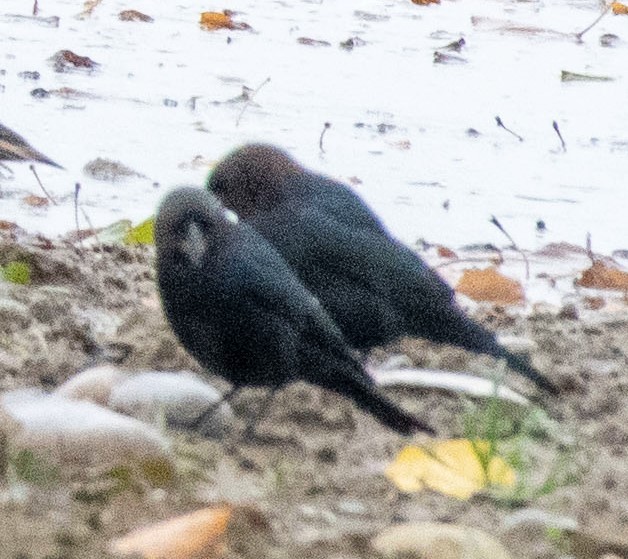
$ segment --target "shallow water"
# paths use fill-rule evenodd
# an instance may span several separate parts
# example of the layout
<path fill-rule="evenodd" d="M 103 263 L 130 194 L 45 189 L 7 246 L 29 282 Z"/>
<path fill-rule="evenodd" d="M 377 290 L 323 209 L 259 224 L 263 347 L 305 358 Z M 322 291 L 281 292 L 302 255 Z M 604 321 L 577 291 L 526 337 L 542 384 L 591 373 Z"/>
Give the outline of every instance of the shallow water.
<path fill-rule="evenodd" d="M 150 215 L 166 189 L 181 183 L 201 183 L 209 167 L 190 165 L 196 155 L 212 163 L 235 145 L 251 140 L 268 140 L 289 149 L 303 164 L 344 180 L 357 176 L 356 190 L 375 208 L 395 234 L 410 244 L 420 238 L 456 247 L 473 242 L 508 244 L 504 236 L 488 220 L 494 214 L 522 247 L 532 249 L 557 239 L 583 245 L 588 231 L 597 252 L 626 248 L 628 233 L 624 178 L 628 173 L 628 142 L 625 73 L 628 42 L 611 49 L 600 46 L 599 37 L 606 32 L 625 37 L 628 18 L 609 14 L 579 42 L 565 34 L 582 30 L 601 13 L 597 2 L 556 3 L 464 0 L 423 7 L 409 2 L 364 0 L 358 6 L 339 1 L 229 2 L 229 8 L 241 12 L 234 19 L 247 22 L 255 31 L 202 31 L 198 24 L 200 12 L 223 7 L 200 2 L 103 1 L 86 20 L 75 19 L 82 6 L 77 1 L 40 1 L 40 17 L 60 16 L 59 29 L 1 16 L 0 75 L 0 120 L 27 138 L 32 145 L 67 168 L 67 172 L 37 166 L 46 187 L 60 200 L 59 206 L 33 210 L 20 201 L 27 193 L 41 194 L 26 164 L 11 164 L 16 176 L 1 182 L 0 219 L 9 219 L 28 229 L 54 235 L 75 228 L 73 196 L 75 182 L 82 183 L 80 199 L 93 225 L 102 226 L 124 217 L 138 221 Z M 146 177 L 111 183 L 95 181 L 82 173 L 83 166 L 98 156 L 118 160 Z M 101 64 L 95 72 L 56 73 L 46 59 L 66 47 Z M 433 64 L 433 52 L 462 36 L 467 44 L 458 55 L 467 63 Z M 29 92 L 38 86 L 50 90 L 68 86 L 94 97 L 34 99 Z M 611 82 L 560 82 L 561 70 L 615 77 Z M 219 103 L 239 96 L 243 84 L 255 89 L 269 77 L 250 105 Z M 121 22 L 116 14 L 130 8 L 152 15 L 154 23 Z M 3 0 L 1 14 L 29 14 L 23 0 Z M 298 36 L 330 41 L 331 48 L 298 45 Z M 367 42 L 347 53 L 338 43 L 356 35 Z M 522 138 L 522 142 L 494 124 L 496 114 Z M 39 81 L 27 81 L 16 74 L 26 70 L 41 72 Z M 568 146 L 564 153 L 551 124 L 556 120 Z M 318 148 L 324 122 L 333 124 L 324 136 L 324 154 Z M 535 225 L 542 218 L 548 231 L 539 237 Z M 542 32 L 511 30 L 511 26 L 542 28 Z M 376 130 L 381 122 L 395 127 L 384 134 Z M 355 11 L 383 16 L 374 21 Z M 477 138 L 466 134 L 469 127 L 481 132 Z M 164 106 L 164 99 L 176 100 L 177 106 Z M 187 101 L 198 96 L 193 110 Z"/>

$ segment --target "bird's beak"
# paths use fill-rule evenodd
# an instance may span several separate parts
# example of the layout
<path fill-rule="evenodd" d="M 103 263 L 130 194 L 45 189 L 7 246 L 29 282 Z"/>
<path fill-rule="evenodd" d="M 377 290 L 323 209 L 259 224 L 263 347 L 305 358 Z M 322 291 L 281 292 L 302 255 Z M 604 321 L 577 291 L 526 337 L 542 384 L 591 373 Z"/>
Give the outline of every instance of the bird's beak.
<path fill-rule="evenodd" d="M 239 222 L 239 218 L 237 214 L 231 210 L 226 208 L 224 210 L 224 216 L 226 220 L 233 224 L 238 224 Z"/>

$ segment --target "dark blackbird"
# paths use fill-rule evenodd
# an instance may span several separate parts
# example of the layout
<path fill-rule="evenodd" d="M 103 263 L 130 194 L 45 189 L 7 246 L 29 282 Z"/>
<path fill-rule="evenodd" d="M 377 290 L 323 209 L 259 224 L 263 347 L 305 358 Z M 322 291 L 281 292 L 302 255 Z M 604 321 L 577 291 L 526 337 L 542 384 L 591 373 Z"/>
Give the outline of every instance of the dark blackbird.
<path fill-rule="evenodd" d="M 64 169 L 62 167 L 29 145 L 25 139 L 15 132 L 4 125 L 0 124 L 0 161 L 27 161 L 29 160 L 44 163 L 59 168 Z"/>
<path fill-rule="evenodd" d="M 233 151 L 218 164 L 207 180 L 207 187 L 218 196 L 227 207 L 233 210 L 273 244 L 307 287 L 320 301 L 353 347 L 364 350 L 407 336 L 416 336 L 505 359 L 510 367 L 548 391 L 555 392 L 555 386 L 525 361 L 499 345 L 494 334 L 469 318 L 456 303 L 453 289 L 416 254 L 391 236 L 377 217 L 350 188 L 332 179 L 303 168 L 282 150 L 267 144 L 249 144 Z"/>
<path fill-rule="evenodd" d="M 224 377 L 237 389 L 244 386 L 260 386 L 275 389 L 293 381 L 304 380 L 353 399 L 358 406 L 403 435 L 417 430 L 432 431 L 428 427 L 383 397 L 372 380 L 351 354 L 340 331 L 316 299 L 303 285 L 275 249 L 250 226 L 242 222 L 214 196 L 203 189 L 184 187 L 169 193 L 160 206 L 155 223 L 155 240 L 157 252 L 157 279 L 163 307 L 170 324 L 184 347 L 207 369 Z"/>

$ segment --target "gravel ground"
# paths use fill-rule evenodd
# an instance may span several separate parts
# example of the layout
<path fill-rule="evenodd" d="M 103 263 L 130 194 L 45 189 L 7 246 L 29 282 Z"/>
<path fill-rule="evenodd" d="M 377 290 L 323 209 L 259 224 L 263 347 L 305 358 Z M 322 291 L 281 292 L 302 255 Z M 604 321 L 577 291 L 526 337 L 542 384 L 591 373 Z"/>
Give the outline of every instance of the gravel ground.
<path fill-rule="evenodd" d="M 522 458 L 518 471 L 527 477 L 516 497 L 488 492 L 464 502 L 429 491 L 402 495 L 382 473 L 404 444 L 426 442 L 420 434 L 410 442 L 385 429 L 342 398 L 301 383 L 281 391 L 257 427 L 259 441 L 242 441 L 243 426 L 261 401 L 261 391 L 245 390 L 233 403 L 237 419 L 231 432 L 219 440 L 204 440 L 191 434 L 169 431 L 177 455 L 177 476 L 159 489 L 142 480 L 115 491 L 103 491 L 109 482 L 87 471 L 45 484 L 16 482 L 5 462 L 0 485 L 0 555 L 1 559 L 103 558 L 110 539 L 139 526 L 221 501 L 246 504 L 259 513 L 255 537 L 245 537 L 250 544 L 230 553 L 244 557 L 372 557 L 369 539 L 380 530 L 403 521 L 439 521 L 480 527 L 500 539 L 515 557 L 597 557 L 610 550 L 621 556 L 628 527 L 628 405 L 628 318 L 625 312 L 596 311 L 582 314 L 539 309 L 526 316 L 511 309 L 484 307 L 475 310 L 476 318 L 499 333 L 531 339 L 535 344 L 534 363 L 562 388 L 559 399 L 539 398 L 551 421 L 513 421 L 502 443 L 503 451 Z M 6 240 L 0 243 L 0 265 L 17 260 L 29 262 L 32 282 L 27 286 L 0 282 L 0 391 L 29 386 L 54 388 L 85 367 L 108 360 L 130 370 L 151 369 L 161 370 L 200 369 L 177 343 L 164 320 L 154 285 L 153 249 L 116 247 L 99 251 L 40 240 L 24 244 Z M 426 390 L 395 389 L 389 395 L 433 425 L 441 438 L 465 436 L 465 421 L 471 414 L 469 403 L 459 396 Z M 369 358 L 375 364 L 396 353 L 404 353 L 413 365 L 490 373 L 497 365 L 489 358 L 416 340 L 404 340 L 392 347 L 374 351 Z M 576 535 L 546 529 L 537 510 L 578 521 Z M 535 389 L 511 375 L 506 383 L 531 396 Z M 538 520 L 517 524 L 514 520 L 522 510 Z M 227 386 L 219 379 L 211 379 L 220 389 Z"/>

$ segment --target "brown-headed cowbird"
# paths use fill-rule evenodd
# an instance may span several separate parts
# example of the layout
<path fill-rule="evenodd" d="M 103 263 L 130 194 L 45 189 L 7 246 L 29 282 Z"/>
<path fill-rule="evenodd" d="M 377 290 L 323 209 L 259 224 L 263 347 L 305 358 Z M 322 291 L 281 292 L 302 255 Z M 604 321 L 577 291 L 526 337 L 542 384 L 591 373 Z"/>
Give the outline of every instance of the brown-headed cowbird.
<path fill-rule="evenodd" d="M 259 386 L 275 389 L 293 381 L 303 380 L 346 396 L 387 426 L 404 435 L 417 430 L 431 431 L 428 427 L 389 401 L 380 393 L 372 380 L 352 355 L 340 331 L 315 297 L 306 289 L 283 259 L 265 239 L 223 206 L 215 196 L 203 189 L 184 187 L 170 192 L 160 205 L 155 224 L 158 287 L 166 317 L 182 344 L 202 366 L 228 380 L 234 387 Z"/>
<path fill-rule="evenodd" d="M 44 163 L 62 169 L 62 167 L 32 147 L 23 137 L 4 125 L 0 124 L 0 161 L 34 161 Z"/>
<path fill-rule="evenodd" d="M 548 391 L 555 392 L 555 387 L 525 360 L 507 350 L 498 343 L 494 334 L 468 317 L 455 301 L 455 294 L 448 284 L 414 252 L 392 237 L 377 217 L 348 186 L 304 168 L 282 150 L 268 144 L 249 144 L 233 151 L 220 161 L 207 180 L 206 187 L 269 241 L 296 272 L 302 282 L 320 301 L 353 347 L 364 350 L 393 341 L 403 336 L 414 336 L 505 359 L 510 367 Z"/>

